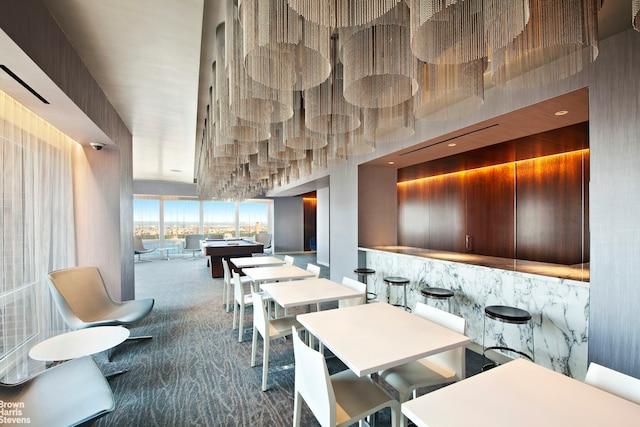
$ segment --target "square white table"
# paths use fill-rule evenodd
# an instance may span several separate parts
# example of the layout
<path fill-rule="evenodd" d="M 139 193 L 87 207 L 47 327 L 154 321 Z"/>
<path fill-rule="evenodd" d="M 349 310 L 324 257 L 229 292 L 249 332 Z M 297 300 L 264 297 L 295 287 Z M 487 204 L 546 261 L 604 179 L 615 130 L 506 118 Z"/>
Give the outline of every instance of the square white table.
<path fill-rule="evenodd" d="M 361 305 L 298 315 L 297 319 L 309 332 L 319 340 L 356 374 L 361 377 L 443 351 L 466 345 L 470 342 L 469 338 L 414 314 L 408 312 L 384 302 L 377 302 Z"/>
<path fill-rule="evenodd" d="M 291 281 L 274 283 L 266 283 L 261 285 L 262 290 L 269 294 L 275 302 L 286 309 L 291 307 L 339 300 L 349 298 L 359 297 L 362 295 L 355 290 L 339 283 L 323 278 L 312 278 L 308 279 Z"/>
<path fill-rule="evenodd" d="M 310 278 L 315 276 L 315 274 L 299 267 L 284 265 L 286 266 L 268 267 L 261 267 L 247 268 L 243 269 L 243 273 L 255 283 L 272 282 L 282 280 L 289 280 Z"/>
<path fill-rule="evenodd" d="M 254 257 L 238 257 L 229 259 L 236 268 L 240 269 L 256 267 L 277 266 L 281 266 L 285 264 L 284 260 L 278 258 L 273 256 L 258 256 Z"/>
<path fill-rule="evenodd" d="M 505 364 L 402 404 L 402 413 L 419 427 L 436 426 L 482 426 L 503 427 L 578 426 L 582 427 L 597 426 L 636 426 L 640 424 L 640 406 L 594 387 L 523 359 L 517 359 Z"/>

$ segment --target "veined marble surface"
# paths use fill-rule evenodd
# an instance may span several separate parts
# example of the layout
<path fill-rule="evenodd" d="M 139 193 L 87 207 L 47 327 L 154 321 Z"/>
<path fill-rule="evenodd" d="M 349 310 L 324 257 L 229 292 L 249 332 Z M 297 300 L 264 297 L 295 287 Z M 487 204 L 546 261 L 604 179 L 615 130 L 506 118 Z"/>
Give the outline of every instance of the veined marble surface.
<path fill-rule="evenodd" d="M 533 341 L 530 326 L 505 323 L 486 318 L 485 346 L 501 345 L 519 349 L 530 354 L 534 348 L 536 363 L 580 380 L 585 377 L 588 360 L 588 338 L 589 282 L 553 277 L 470 264 L 366 248 L 358 248 L 366 254 L 366 267 L 374 269 L 376 273 L 368 279 L 369 289 L 376 291 L 378 300 L 402 304 L 402 286 L 386 286 L 382 278 L 388 276 L 401 276 L 410 279 L 411 283 L 407 287 L 407 306 L 413 308 L 418 300 L 433 305 L 439 304 L 433 300 L 426 301 L 419 291 L 427 286 L 440 287 L 452 290 L 455 294 L 451 303 L 451 311 L 465 318 L 467 323 L 467 335 L 475 343 L 482 347 L 485 327 L 484 307 L 490 305 L 508 305 L 530 311 L 533 323 Z"/>

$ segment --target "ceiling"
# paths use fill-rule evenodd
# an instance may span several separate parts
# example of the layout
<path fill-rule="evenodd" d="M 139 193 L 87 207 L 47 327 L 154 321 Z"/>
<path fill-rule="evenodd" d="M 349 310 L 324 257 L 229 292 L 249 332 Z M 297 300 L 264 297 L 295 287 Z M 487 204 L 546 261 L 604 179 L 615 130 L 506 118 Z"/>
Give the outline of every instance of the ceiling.
<path fill-rule="evenodd" d="M 133 135 L 133 179 L 187 183 L 193 183 L 196 145 L 202 134 L 209 88 L 212 84 L 211 65 L 214 59 L 215 27 L 225 19 L 225 0 L 122 0 L 97 1 L 75 0 L 43 0 L 46 5 L 111 103 Z M 484 145 L 519 137 L 521 132 L 537 133 L 548 129 L 549 122 L 544 115 L 561 107 L 556 103 L 562 101 L 561 109 L 579 111 L 579 115 L 558 119 L 568 123 L 588 119 L 585 93 L 579 91 L 563 99 L 539 105 L 540 111 L 521 110 L 489 122 L 500 122 L 500 126 L 477 132 L 473 142 Z M 83 144 L 96 141 L 109 144 L 108 138 L 88 122 L 86 116 L 56 88 L 40 70 L 17 52 L 15 62 L 25 62 L 17 68 L 43 87 L 48 87 L 52 97 L 60 98 L 54 119 L 44 117 Z M 600 40 L 631 27 L 631 0 L 605 0 L 598 17 Z M 400 152 L 374 161 L 384 165 L 393 160 L 399 168 L 411 157 L 411 164 L 422 161 L 419 156 L 402 156 Z M 3 32 L 0 36 L 0 47 L 6 53 L 17 49 Z M 0 79 L 0 88 L 13 95 L 15 83 L 3 75 Z M 471 139 L 458 138 L 458 151 L 473 148 Z M 437 139 L 445 139 L 488 126 L 484 123 Z M 29 107 L 33 101 L 23 102 L 20 96 L 14 96 Z M 428 145 L 438 141 L 426 141 L 421 145 Z M 402 151 L 408 151 L 421 147 L 417 146 Z"/>

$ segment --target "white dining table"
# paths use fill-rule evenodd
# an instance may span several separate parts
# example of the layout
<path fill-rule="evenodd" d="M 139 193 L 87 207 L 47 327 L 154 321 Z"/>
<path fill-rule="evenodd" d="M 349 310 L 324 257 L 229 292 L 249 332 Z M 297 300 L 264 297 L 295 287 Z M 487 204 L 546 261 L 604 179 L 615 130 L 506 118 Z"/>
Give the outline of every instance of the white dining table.
<path fill-rule="evenodd" d="M 438 390 L 426 394 L 402 404 L 402 413 L 418 427 L 457 427 L 466 425 L 500 427 L 514 426 L 523 427 L 562 427 L 571 426 L 590 427 L 614 425 L 618 427 L 640 425 L 640 405 L 634 403 L 582 382 L 523 359 L 517 359 Z"/>
<path fill-rule="evenodd" d="M 286 309 L 292 307 L 340 300 L 343 299 L 361 297 L 362 294 L 349 287 L 325 278 L 311 278 L 309 279 L 272 283 L 267 283 L 260 285 L 262 290 L 272 297 L 275 302 Z"/>
<path fill-rule="evenodd" d="M 285 266 L 244 268 L 242 272 L 255 283 L 259 284 L 261 283 L 285 280 L 290 280 L 310 278 L 315 276 L 316 274 L 296 266 L 283 265 Z"/>
<path fill-rule="evenodd" d="M 357 375 L 361 377 L 443 351 L 466 345 L 471 342 L 469 338 L 426 319 L 383 302 L 373 303 L 297 315 L 298 321 L 327 348 Z"/>
<path fill-rule="evenodd" d="M 235 267 L 240 269 L 257 267 L 280 266 L 285 264 L 284 260 L 273 256 L 256 256 L 254 257 L 242 257 L 230 258 L 229 260 Z"/>

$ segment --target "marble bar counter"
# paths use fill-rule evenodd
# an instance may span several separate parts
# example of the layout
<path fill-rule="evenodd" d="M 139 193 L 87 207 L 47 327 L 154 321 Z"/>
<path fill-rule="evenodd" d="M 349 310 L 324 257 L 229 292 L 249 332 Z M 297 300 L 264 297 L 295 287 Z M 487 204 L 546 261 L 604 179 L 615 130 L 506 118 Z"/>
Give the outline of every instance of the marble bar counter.
<path fill-rule="evenodd" d="M 487 346 L 496 344 L 519 348 L 528 353 L 534 350 L 536 363 L 580 380 L 585 378 L 588 360 L 589 271 L 587 265 L 573 266 L 564 266 L 465 254 L 460 254 L 397 246 L 381 246 L 369 248 L 360 247 L 360 258 L 365 255 L 367 267 L 376 270 L 375 276 L 368 279 L 370 290 L 375 287 L 377 300 L 400 304 L 402 299 L 402 288 L 388 287 L 382 279 L 388 276 L 400 276 L 408 278 L 411 282 L 407 289 L 407 305 L 412 308 L 418 300 L 434 305 L 433 301 L 426 301 L 419 291 L 428 286 L 450 289 L 454 292 L 451 311 L 465 318 L 467 322 L 467 336 L 482 349 L 485 322 L 484 307 L 491 305 L 507 305 L 525 309 L 531 313 L 533 322 L 533 342 L 523 326 L 488 320 L 486 324 L 486 339 Z"/>

